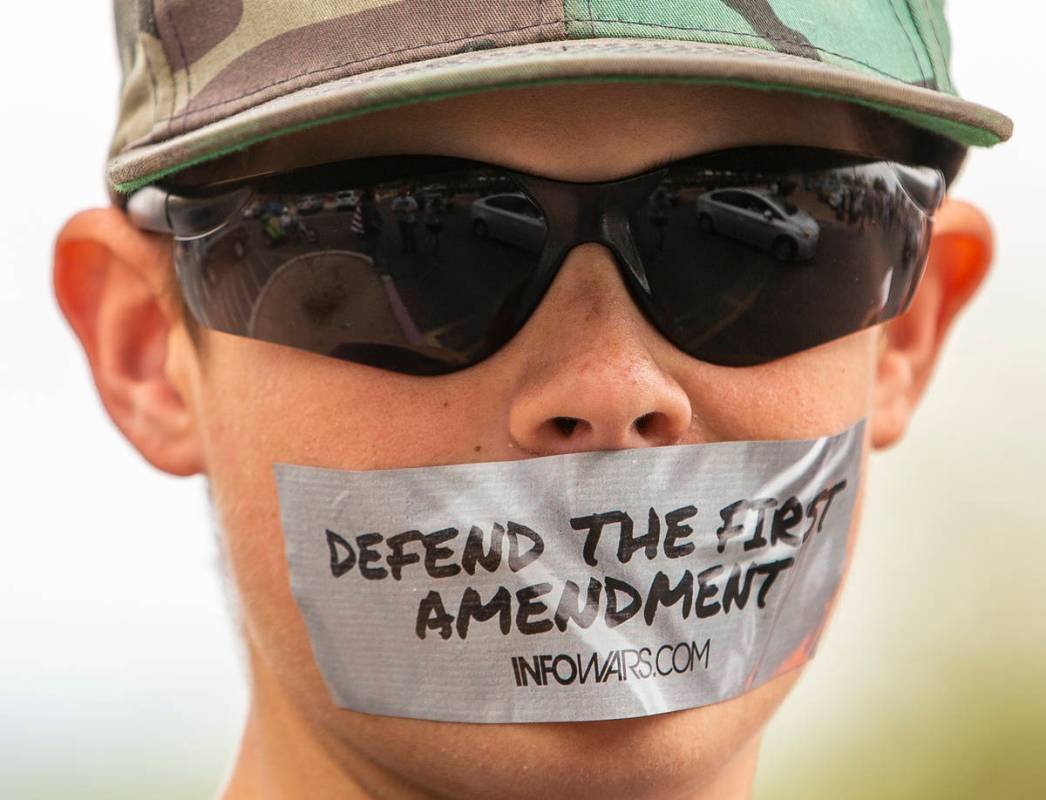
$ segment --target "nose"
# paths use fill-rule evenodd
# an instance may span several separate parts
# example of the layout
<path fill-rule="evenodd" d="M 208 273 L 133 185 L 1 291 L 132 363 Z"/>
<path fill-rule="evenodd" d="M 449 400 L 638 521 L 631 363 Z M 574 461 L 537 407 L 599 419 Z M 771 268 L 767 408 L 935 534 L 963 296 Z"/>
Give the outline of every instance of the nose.
<path fill-rule="evenodd" d="M 534 454 L 546 455 L 570 452 L 666 445 L 678 442 L 690 426 L 693 414 L 689 396 L 658 360 L 672 350 L 643 317 L 632 300 L 615 267 L 611 252 L 601 245 L 585 244 L 573 249 L 539 308 L 513 342 L 526 359 L 511 404 L 509 420 L 510 433 L 516 445 Z"/>

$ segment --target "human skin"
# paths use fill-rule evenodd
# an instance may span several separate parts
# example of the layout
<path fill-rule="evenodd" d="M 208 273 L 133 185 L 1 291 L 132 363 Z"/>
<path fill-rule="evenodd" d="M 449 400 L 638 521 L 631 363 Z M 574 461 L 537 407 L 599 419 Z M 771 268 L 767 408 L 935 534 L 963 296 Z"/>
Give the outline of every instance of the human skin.
<path fill-rule="evenodd" d="M 500 725 L 454 724 L 366 715 L 334 707 L 313 660 L 305 627 L 290 592 L 272 465 L 279 462 L 358 470 L 517 459 L 563 452 L 754 439 L 798 439 L 837 433 L 867 416 L 865 454 L 899 440 L 927 383 L 950 324 L 981 282 L 992 259 L 991 233 L 984 215 L 968 204 L 948 199 L 939 214 L 927 271 L 909 313 L 886 324 L 759 367 L 727 368 L 696 361 L 673 347 L 646 321 L 629 297 L 608 250 L 591 242 L 573 249 L 540 307 L 512 342 L 483 363 L 456 374 L 426 378 L 401 375 L 207 330 L 194 343 L 171 293 L 170 241 L 135 230 L 117 208 L 86 210 L 65 224 L 54 250 L 57 300 L 84 346 L 102 401 L 120 430 L 155 467 L 176 475 L 206 474 L 218 516 L 251 670 L 251 703 L 240 753 L 224 792 L 227 798 L 499 797 L 744 798 L 750 794 L 763 726 L 802 672 L 798 668 L 728 702 L 651 717 L 603 722 Z M 373 114 L 329 130 L 262 146 L 250 154 L 251 165 L 290 164 L 377 153 L 426 152 L 466 156 L 564 180 L 609 180 L 693 153 L 760 143 L 805 144 L 893 155 L 904 148 L 903 127 L 847 105 L 788 95 L 710 87 L 606 84 L 549 86 L 473 95 Z M 580 420 L 570 433 L 553 421 L 563 416 Z"/>

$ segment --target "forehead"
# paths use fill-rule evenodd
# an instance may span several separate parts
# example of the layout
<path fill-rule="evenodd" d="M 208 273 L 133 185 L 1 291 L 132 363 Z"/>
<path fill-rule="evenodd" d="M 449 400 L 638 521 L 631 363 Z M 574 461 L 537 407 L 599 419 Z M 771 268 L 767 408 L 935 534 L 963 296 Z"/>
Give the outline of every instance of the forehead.
<path fill-rule="evenodd" d="M 854 105 L 791 93 L 706 85 L 596 83 L 537 86 L 483 92 L 395 108 L 281 137 L 195 169 L 183 176 L 193 182 L 370 155 L 406 153 L 440 154 L 472 158 L 565 180 L 599 181 L 634 173 L 669 159 L 728 148 L 766 144 L 804 145 L 839 149 L 901 160 L 911 160 L 914 139 L 910 128 L 880 113 Z"/>

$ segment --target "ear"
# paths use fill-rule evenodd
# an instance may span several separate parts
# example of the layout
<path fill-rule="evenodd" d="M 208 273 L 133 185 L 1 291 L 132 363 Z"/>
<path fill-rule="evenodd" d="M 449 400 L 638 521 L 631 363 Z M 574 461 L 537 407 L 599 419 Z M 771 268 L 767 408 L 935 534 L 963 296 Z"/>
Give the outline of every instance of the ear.
<path fill-rule="evenodd" d="M 170 241 L 138 230 L 116 207 L 82 212 L 70 219 L 57 236 L 54 257 L 54 289 L 59 305 L 82 344 L 101 399 L 111 418 L 131 443 L 153 466 L 180 477 L 202 471 L 203 459 L 195 421 L 183 397 L 188 389 L 176 385 L 170 377 L 185 371 L 172 369 L 170 361 L 172 334 L 177 328 L 185 338 L 178 305 L 170 298 Z"/>
<path fill-rule="evenodd" d="M 895 444 L 903 435 L 936 365 L 946 335 L 956 316 L 974 294 L 986 276 L 993 257 L 993 237 L 989 221 L 976 207 L 948 198 L 936 215 L 932 240 L 925 272 L 908 311 L 883 325 L 878 362 L 871 430 L 872 445 L 882 449 Z"/>

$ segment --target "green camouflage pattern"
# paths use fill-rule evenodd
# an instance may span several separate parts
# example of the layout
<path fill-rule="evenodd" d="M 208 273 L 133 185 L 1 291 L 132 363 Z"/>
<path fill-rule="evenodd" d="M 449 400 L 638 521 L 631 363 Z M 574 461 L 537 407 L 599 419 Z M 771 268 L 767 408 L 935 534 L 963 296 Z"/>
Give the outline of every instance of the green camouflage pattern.
<path fill-rule="evenodd" d="M 753 48 L 784 54 L 954 96 L 954 88 L 948 74 L 950 43 L 941 0 L 562 0 L 509 0 L 492 4 L 454 0 L 115 0 L 116 26 L 123 76 L 120 112 L 111 150 L 112 157 L 193 131 L 293 92 L 381 68 L 466 52 L 545 42 L 600 38 L 669 39 Z"/>
<path fill-rule="evenodd" d="M 948 73 L 949 47 L 941 0 L 721 0 L 717 2 L 645 2 L 641 0 L 569 0 L 565 1 L 567 32 L 570 38 L 612 37 L 681 39 L 774 50 L 936 90 L 954 93 Z"/>

